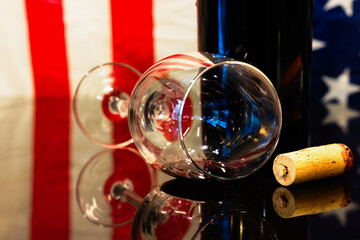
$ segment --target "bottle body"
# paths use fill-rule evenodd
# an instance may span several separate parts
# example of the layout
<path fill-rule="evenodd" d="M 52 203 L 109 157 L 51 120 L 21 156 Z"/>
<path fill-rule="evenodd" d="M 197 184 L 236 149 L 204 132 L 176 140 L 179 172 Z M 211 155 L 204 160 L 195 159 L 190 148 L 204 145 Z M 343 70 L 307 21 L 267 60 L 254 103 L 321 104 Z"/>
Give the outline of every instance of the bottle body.
<path fill-rule="evenodd" d="M 203 0 L 197 0 L 198 16 L 198 50 L 221 54 L 253 65 L 258 68 L 271 80 L 279 95 L 282 106 L 283 118 L 283 123 L 281 136 L 276 152 L 285 152 L 300 149 L 308 146 L 308 108 L 311 54 L 312 31 L 311 27 L 312 11 L 312 0 L 294 0 L 290 1 L 282 0 L 269 1 L 265 0 L 219 0 L 215 1 Z"/>

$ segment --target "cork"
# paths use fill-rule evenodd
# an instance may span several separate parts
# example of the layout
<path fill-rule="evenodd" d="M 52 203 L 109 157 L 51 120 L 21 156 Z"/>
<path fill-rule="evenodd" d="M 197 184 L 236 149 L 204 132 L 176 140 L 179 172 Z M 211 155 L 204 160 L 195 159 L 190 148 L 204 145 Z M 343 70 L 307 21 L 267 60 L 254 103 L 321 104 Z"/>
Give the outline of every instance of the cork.
<path fill-rule="evenodd" d="M 347 182 L 336 179 L 337 180 L 330 181 L 328 179 L 320 184 L 313 184 L 302 187 L 305 185 L 297 185 L 295 188 L 279 187 L 274 191 L 272 198 L 274 210 L 281 218 L 291 218 L 317 214 L 343 208 L 349 205 L 352 200 L 352 191 L 351 187 Z"/>
<path fill-rule="evenodd" d="M 296 151 L 278 155 L 273 162 L 273 173 L 278 183 L 284 186 L 287 186 L 304 182 L 332 177 L 341 175 L 349 171 L 353 165 L 353 155 L 350 149 L 346 145 L 339 143 L 330 144 L 316 147 L 311 147 Z"/>

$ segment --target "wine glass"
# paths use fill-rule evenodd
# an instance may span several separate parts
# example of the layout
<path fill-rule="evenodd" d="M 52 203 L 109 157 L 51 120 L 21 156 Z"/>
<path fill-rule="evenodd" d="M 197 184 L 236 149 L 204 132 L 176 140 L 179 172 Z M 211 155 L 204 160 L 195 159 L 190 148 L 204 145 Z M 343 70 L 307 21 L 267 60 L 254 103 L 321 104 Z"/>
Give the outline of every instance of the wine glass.
<path fill-rule="evenodd" d="M 136 149 L 128 147 L 120 149 L 108 149 L 97 154 L 88 161 L 81 171 L 76 184 L 76 197 L 79 208 L 83 214 L 89 221 L 99 225 L 110 227 L 122 226 L 132 221 L 133 216 L 139 204 L 155 185 L 154 176 L 154 169 L 149 166 L 142 158 Z"/>
<path fill-rule="evenodd" d="M 220 55 L 198 52 L 187 54 L 176 54 L 163 59 L 156 63 L 145 72 L 135 86 L 130 99 L 128 116 L 130 132 L 136 146 L 145 159 L 152 165 L 173 176 L 201 179 L 214 178 L 224 180 L 230 180 L 242 178 L 251 174 L 264 165 L 273 152 L 278 142 L 282 119 L 280 102 L 276 91 L 269 79 L 258 69 L 249 64 L 231 59 Z"/>
<path fill-rule="evenodd" d="M 139 78 L 141 73 L 133 67 L 123 63 L 109 62 L 95 67 L 85 74 L 78 85 L 75 94 L 73 105 L 75 118 L 82 131 L 92 140 L 98 144 L 108 148 L 119 148 L 129 145 L 132 141 L 129 131 L 127 118 L 128 112 L 129 97 L 134 85 Z"/>

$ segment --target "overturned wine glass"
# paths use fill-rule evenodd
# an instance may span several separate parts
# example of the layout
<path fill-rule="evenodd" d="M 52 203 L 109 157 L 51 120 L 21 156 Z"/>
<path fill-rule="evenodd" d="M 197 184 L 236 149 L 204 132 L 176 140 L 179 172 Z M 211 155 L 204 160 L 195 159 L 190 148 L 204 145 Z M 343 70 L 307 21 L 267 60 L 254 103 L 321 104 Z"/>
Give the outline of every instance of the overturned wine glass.
<path fill-rule="evenodd" d="M 145 72 L 135 86 L 130 98 L 128 115 L 130 132 L 136 146 L 145 159 L 152 165 L 173 176 L 200 179 L 214 178 L 224 180 L 238 179 L 248 176 L 264 165 L 274 151 L 279 138 L 282 117 L 280 103 L 277 93 L 269 79 L 258 69 L 251 65 L 219 55 L 199 52 L 187 54 L 176 54 L 163 59 L 156 63 Z"/>
<path fill-rule="evenodd" d="M 75 118 L 80 128 L 84 133 L 88 137 L 93 141 L 102 146 L 109 148 L 118 148 L 126 146 L 133 142 L 129 132 L 127 114 L 128 116 L 128 107 L 130 95 L 134 85 L 142 74 L 131 66 L 123 63 L 109 62 L 97 66 L 93 68 L 83 76 L 76 89 L 73 104 Z"/>

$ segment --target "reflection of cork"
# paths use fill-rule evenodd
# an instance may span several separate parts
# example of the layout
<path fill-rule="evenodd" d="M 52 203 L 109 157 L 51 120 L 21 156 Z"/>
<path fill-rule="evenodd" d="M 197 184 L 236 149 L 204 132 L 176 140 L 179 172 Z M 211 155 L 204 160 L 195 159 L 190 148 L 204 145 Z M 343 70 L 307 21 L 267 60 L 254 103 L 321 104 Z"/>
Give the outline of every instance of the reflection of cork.
<path fill-rule="evenodd" d="M 351 151 L 345 144 L 331 144 L 317 147 L 312 147 L 288 153 L 278 155 L 275 159 L 273 165 L 273 172 L 276 179 L 281 185 L 286 186 L 293 184 L 319 179 L 337 176 L 349 171 L 353 165 L 353 156 Z"/>
<path fill-rule="evenodd" d="M 351 186 L 343 181 L 338 181 L 338 179 L 333 179 L 337 181 L 327 181 L 321 184 L 314 184 L 305 186 L 301 185 L 294 188 L 279 187 L 274 191 L 272 199 L 274 208 L 276 212 L 280 217 L 289 218 L 320 213 L 345 207 L 351 202 L 352 196 Z"/>

